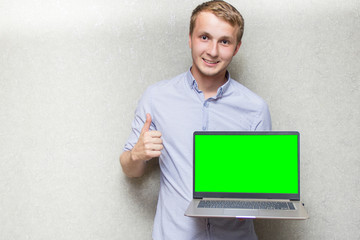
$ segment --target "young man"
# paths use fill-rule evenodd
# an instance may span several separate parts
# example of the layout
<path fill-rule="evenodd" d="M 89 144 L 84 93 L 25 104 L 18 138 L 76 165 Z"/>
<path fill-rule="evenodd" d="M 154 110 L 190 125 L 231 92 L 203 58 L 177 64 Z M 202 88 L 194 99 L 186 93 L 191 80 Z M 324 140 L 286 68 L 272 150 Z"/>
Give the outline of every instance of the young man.
<path fill-rule="evenodd" d="M 240 84 L 232 79 L 226 69 L 240 48 L 243 29 L 243 19 L 239 12 L 231 5 L 222 1 L 210 1 L 200 5 L 193 11 L 190 24 L 189 45 L 191 50 L 193 62 L 190 70 L 170 80 L 162 81 L 148 88 L 139 102 L 132 125 L 132 132 L 120 158 L 121 165 L 125 174 L 130 177 L 137 177 L 142 176 L 146 167 L 146 161 L 158 156 L 161 171 L 160 180 L 160 189 L 153 231 L 153 239 L 257 239 L 251 220 L 222 219 L 185 217 L 184 213 L 192 197 L 192 133 L 197 130 L 242 130 L 251 131 L 271 129 L 270 115 L 266 104 L 262 99 Z"/>

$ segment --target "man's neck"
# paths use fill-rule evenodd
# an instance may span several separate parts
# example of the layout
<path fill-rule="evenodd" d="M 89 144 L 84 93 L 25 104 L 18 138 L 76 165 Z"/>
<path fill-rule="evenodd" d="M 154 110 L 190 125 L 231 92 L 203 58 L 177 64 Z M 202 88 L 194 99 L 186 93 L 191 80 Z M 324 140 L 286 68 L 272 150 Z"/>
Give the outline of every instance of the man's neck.
<path fill-rule="evenodd" d="M 197 83 L 199 89 L 203 92 L 205 99 L 207 99 L 216 95 L 219 88 L 220 87 L 227 81 L 226 75 L 226 71 L 223 73 L 219 74 L 215 76 L 205 76 L 198 74 L 192 72 L 193 76 L 195 79 Z"/>

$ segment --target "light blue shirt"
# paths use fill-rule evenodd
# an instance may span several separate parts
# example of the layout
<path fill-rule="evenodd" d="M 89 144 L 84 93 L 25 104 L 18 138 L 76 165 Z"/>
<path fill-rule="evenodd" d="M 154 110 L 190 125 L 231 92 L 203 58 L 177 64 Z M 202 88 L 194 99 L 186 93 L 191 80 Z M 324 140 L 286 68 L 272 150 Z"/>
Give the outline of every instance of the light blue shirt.
<path fill-rule="evenodd" d="M 236 219 L 193 218 L 184 216 L 185 211 L 192 198 L 192 188 L 193 176 L 192 167 L 193 163 L 192 150 L 192 135 L 194 131 L 201 130 L 258 131 L 271 129 L 271 121 L 268 108 L 264 100 L 239 83 L 232 79 L 227 72 L 228 81 L 218 89 L 216 96 L 205 100 L 204 97 L 190 71 L 188 71 L 170 80 L 161 81 L 149 87 L 145 92 L 139 102 L 132 125 L 132 131 L 124 149 L 126 151 L 131 150 L 136 143 L 146 119 L 146 113 L 150 113 L 152 117 L 152 122 L 150 130 L 157 130 L 161 132 L 164 146 L 159 161 L 161 171 L 160 176 L 160 189 L 153 231 L 153 239 L 158 240 L 179 239 L 183 240 L 192 239 L 257 239 L 253 226 L 252 220 L 240 221 Z"/>

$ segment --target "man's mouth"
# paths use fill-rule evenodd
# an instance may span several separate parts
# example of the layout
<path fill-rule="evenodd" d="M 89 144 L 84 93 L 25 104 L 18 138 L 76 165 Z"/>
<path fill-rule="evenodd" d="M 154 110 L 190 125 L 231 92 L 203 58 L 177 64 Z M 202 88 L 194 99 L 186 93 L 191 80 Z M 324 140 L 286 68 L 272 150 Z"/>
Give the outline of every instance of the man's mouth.
<path fill-rule="evenodd" d="M 209 60 L 203 58 L 203 62 L 204 61 L 209 64 L 216 64 L 220 62 L 221 61 L 217 61 Z"/>

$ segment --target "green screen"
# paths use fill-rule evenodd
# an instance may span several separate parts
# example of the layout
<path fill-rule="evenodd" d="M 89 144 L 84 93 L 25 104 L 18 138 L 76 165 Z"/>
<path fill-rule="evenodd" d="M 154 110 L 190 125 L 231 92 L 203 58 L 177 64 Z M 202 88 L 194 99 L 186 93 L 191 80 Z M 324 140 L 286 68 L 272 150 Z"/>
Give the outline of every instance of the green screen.
<path fill-rule="evenodd" d="M 297 135 L 195 135 L 195 192 L 233 192 L 256 193 L 273 193 L 298 194 L 298 139 Z"/>

